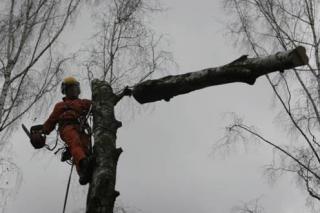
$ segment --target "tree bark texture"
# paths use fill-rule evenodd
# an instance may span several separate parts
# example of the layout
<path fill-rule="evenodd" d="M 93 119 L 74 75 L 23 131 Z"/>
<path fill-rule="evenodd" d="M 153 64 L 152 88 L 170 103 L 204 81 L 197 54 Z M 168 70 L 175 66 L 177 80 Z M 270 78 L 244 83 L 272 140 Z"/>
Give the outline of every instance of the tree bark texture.
<path fill-rule="evenodd" d="M 218 67 L 205 69 L 180 75 L 168 76 L 158 79 L 145 81 L 134 86 L 132 92 L 133 97 L 141 104 L 151 102 L 162 100 L 162 99 L 168 101 L 175 96 L 188 93 L 200 89 L 211 86 L 236 82 L 241 82 L 253 85 L 258 77 L 270 73 L 277 71 L 282 71 L 307 64 L 309 59 L 308 59 L 305 48 L 299 45 L 297 48 L 284 52 L 279 52 L 275 54 L 264 57 L 254 58 L 247 58 L 247 55 L 242 56 L 234 61 L 226 65 Z"/>
<path fill-rule="evenodd" d="M 112 213 L 113 211 L 115 199 L 120 194 L 115 190 L 116 176 L 116 169 L 119 156 L 122 152 L 122 148 L 116 148 L 116 137 L 117 129 L 121 127 L 121 123 L 115 119 L 114 108 L 117 102 L 117 97 L 113 92 L 111 87 L 106 81 L 92 80 L 93 120 L 93 130 L 94 142 L 93 153 L 96 158 L 96 163 L 93 174 L 92 180 L 90 184 L 87 199 L 87 206 L 86 213 Z"/>

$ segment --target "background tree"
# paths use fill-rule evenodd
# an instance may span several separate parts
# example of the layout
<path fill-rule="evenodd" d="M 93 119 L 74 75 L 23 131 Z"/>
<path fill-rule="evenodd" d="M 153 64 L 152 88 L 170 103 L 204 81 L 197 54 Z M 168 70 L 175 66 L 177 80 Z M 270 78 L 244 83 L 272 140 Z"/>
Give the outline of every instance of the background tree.
<path fill-rule="evenodd" d="M 0 18 L 0 62 L 1 80 L 2 83 L 0 97 L 0 131 L 4 134 L 3 130 L 12 125 L 26 113 L 38 101 L 55 87 L 59 81 L 59 77 L 62 71 L 61 66 L 67 59 L 52 56 L 54 53 L 53 44 L 58 38 L 64 29 L 70 17 L 80 2 L 77 0 L 59 1 L 61 0 L 42 0 L 32 1 L 28 0 L 22 1 L 10 0 L 12 1 L 2 1 L 0 7 L 3 10 Z"/>
<path fill-rule="evenodd" d="M 92 43 L 82 52 L 86 53 L 83 60 L 82 65 L 85 69 L 86 76 L 89 82 L 94 78 L 106 81 L 112 86 L 117 94 L 125 86 L 140 82 L 151 77 L 155 72 L 164 71 L 173 62 L 173 58 L 170 52 L 163 50 L 164 36 L 156 34 L 148 24 L 147 18 L 151 18 L 151 15 L 162 10 L 161 6 L 153 2 L 147 2 L 140 0 L 129 1 L 125 0 L 112 0 L 105 3 L 98 3 L 99 7 L 93 8 L 93 18 L 95 21 L 95 32 L 92 38 Z"/>
<path fill-rule="evenodd" d="M 80 1 L 76 0 L 6 0 L 0 2 L 1 13 L 0 14 L 0 80 L 1 84 L 0 89 L 0 133 L 1 131 L 0 150 L 1 155 L 0 160 L 0 205 L 4 212 L 4 207 L 10 194 L 16 191 L 18 185 L 21 180 L 21 174 L 18 167 L 11 161 L 9 156 L 5 147 L 8 137 L 18 122 L 28 112 L 35 106 L 37 106 L 35 112 L 36 116 L 44 107 L 43 106 L 46 95 L 53 91 L 59 82 L 63 71 L 61 68 L 68 58 L 63 56 L 59 57 L 57 49 L 53 46 L 65 28 L 72 15 L 75 11 Z"/>
<path fill-rule="evenodd" d="M 257 56 L 264 55 L 273 52 L 285 50 L 296 47 L 303 44 L 307 50 L 307 54 L 310 58 L 309 64 L 302 68 L 293 68 L 292 72 L 278 73 L 265 76 L 282 108 L 278 116 L 279 121 L 285 124 L 283 129 L 290 135 L 290 143 L 285 145 L 284 139 L 280 139 L 279 142 L 269 140 L 254 128 L 247 125 L 240 119 L 236 118 L 234 122 L 230 126 L 226 128 L 226 139 L 223 143 L 228 146 L 239 142 L 244 135 L 256 137 L 259 141 L 264 142 L 270 145 L 276 150 L 279 155 L 276 161 L 268 166 L 267 171 L 272 177 L 285 173 L 292 173 L 301 185 L 302 184 L 312 198 L 316 200 L 320 200 L 319 182 L 319 165 L 320 161 L 319 154 L 319 129 L 320 119 L 319 115 L 320 79 L 319 46 L 320 41 L 318 23 L 319 18 L 318 13 L 319 5 L 319 1 L 309 0 L 300 1 L 274 0 L 224 0 L 225 8 L 232 16 L 227 25 L 228 31 L 233 37 L 235 43 Z"/>
<path fill-rule="evenodd" d="M 259 198 L 252 200 L 248 202 L 244 202 L 239 205 L 234 206 L 231 211 L 231 213 L 261 213 L 265 212 L 264 210 L 261 206 L 260 202 L 260 198 Z"/>

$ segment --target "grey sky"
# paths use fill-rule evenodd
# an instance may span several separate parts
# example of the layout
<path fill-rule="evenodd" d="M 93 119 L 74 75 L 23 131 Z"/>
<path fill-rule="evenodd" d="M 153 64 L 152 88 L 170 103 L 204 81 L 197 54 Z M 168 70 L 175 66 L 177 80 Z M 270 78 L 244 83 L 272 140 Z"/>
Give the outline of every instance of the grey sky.
<path fill-rule="evenodd" d="M 261 203 L 267 212 L 296 213 L 307 212 L 305 206 L 305 192 L 297 190 L 293 179 L 288 176 L 281 179 L 271 187 L 263 175 L 263 166 L 272 160 L 271 148 L 263 144 L 249 146 L 247 151 L 240 149 L 226 157 L 212 156 L 212 148 L 215 142 L 223 136 L 223 128 L 226 124 L 221 115 L 226 112 L 237 112 L 250 124 L 254 124 L 263 134 L 276 141 L 285 141 L 286 136 L 273 121 L 278 110 L 272 108 L 272 92 L 264 78 L 260 78 L 254 86 L 234 84 L 212 87 L 174 98 L 169 102 L 156 102 L 145 112 L 141 109 L 134 119 L 124 123 L 119 131 L 117 144 L 125 150 L 120 158 L 118 166 L 117 188 L 120 192 L 119 203 L 135 212 L 152 213 L 166 212 L 171 213 L 228 213 L 231 207 L 262 196 Z M 178 72 L 182 73 L 227 63 L 240 56 L 243 52 L 237 52 L 225 38 L 222 25 L 216 21 L 225 19 L 217 1 L 204 0 L 194 1 L 172 0 L 160 0 L 171 9 L 155 18 L 153 25 L 155 30 L 169 35 L 174 56 L 180 67 Z M 68 174 L 69 166 L 61 163 L 52 153 L 44 151 L 33 158 L 34 151 L 28 143 L 23 131 L 19 129 L 12 139 L 14 156 L 23 173 L 23 183 L 15 200 L 10 203 L 6 212 L 11 213 L 29 212 L 36 213 L 44 212 L 51 213 L 61 212 Z M 89 34 L 90 28 L 83 27 L 88 24 L 83 16 L 81 23 L 75 26 L 72 33 L 68 32 L 65 42 L 70 50 L 75 50 Z M 86 188 L 78 185 L 75 172 L 67 212 L 76 212 L 84 206 L 85 196 L 81 195 Z"/>

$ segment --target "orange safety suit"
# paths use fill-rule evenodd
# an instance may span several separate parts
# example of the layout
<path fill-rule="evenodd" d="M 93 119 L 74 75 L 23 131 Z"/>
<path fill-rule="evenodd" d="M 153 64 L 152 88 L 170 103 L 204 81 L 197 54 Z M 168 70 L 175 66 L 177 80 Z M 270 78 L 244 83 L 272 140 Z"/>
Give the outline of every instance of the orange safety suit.
<path fill-rule="evenodd" d="M 68 146 L 75 163 L 78 173 L 79 171 L 79 161 L 86 157 L 89 153 L 90 137 L 82 131 L 81 132 L 79 121 L 78 123 L 78 118 L 82 116 L 86 116 L 89 110 L 92 103 L 91 100 L 85 99 L 70 99 L 65 96 L 62 101 L 56 104 L 53 111 L 43 125 L 43 130 L 45 134 L 49 134 L 55 127 L 58 122 L 59 126 L 59 131 L 60 137 Z"/>

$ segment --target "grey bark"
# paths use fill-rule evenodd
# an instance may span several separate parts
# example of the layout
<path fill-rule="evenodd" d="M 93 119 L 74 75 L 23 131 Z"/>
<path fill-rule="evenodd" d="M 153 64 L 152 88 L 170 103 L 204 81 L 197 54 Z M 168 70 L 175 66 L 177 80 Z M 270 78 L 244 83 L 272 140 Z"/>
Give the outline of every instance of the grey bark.
<path fill-rule="evenodd" d="M 284 52 L 279 52 L 275 54 L 264 57 L 252 58 L 247 58 L 247 55 L 242 56 L 236 60 L 226 65 L 218 67 L 205 69 L 180 75 L 168 76 L 158 79 L 145 81 L 134 86 L 132 93 L 134 98 L 141 104 L 151 102 L 162 100 L 162 99 L 168 101 L 175 96 L 188 93 L 200 89 L 211 86 L 236 82 L 241 82 L 253 85 L 258 77 L 270 73 L 277 71 L 282 71 L 306 64 L 308 63 L 308 59 L 305 48 L 300 46 L 292 50 Z"/>
<path fill-rule="evenodd" d="M 106 81 L 93 80 L 92 83 L 93 117 L 93 127 L 94 145 L 93 152 L 96 159 L 96 163 L 89 189 L 87 199 L 87 206 L 86 213 L 112 213 L 113 211 L 114 204 L 116 197 L 120 194 L 115 190 L 116 176 L 116 170 L 118 158 L 122 151 L 122 148 L 116 148 L 116 137 L 117 129 L 121 127 L 121 123 L 115 119 L 114 108 L 118 100 L 116 95 L 114 94 L 110 85 Z"/>
<path fill-rule="evenodd" d="M 96 165 L 94 169 L 93 177 L 89 187 L 87 202 L 87 213 L 113 213 L 115 199 L 120 194 L 115 190 L 116 176 L 116 169 L 119 156 L 122 152 L 122 148 L 116 148 L 116 139 L 117 129 L 121 127 L 121 123 L 115 119 L 114 111 L 114 107 L 123 96 L 132 94 L 139 103 L 145 103 L 164 99 L 167 100 L 177 95 L 184 94 L 192 91 L 210 86 L 235 82 L 243 82 L 252 85 L 259 76 L 273 72 L 280 71 L 307 64 L 308 58 L 304 47 L 298 47 L 292 50 L 284 52 L 279 52 L 273 55 L 261 58 L 249 58 L 245 55 L 234 61 L 226 65 L 215 68 L 210 68 L 195 72 L 179 75 L 166 77 L 154 80 L 149 80 L 135 85 L 131 92 L 129 88 L 125 88 L 122 93 L 118 95 L 114 94 L 109 83 L 104 81 L 96 80 L 92 80 L 93 121 L 94 146 L 93 151 L 96 158 Z"/>

